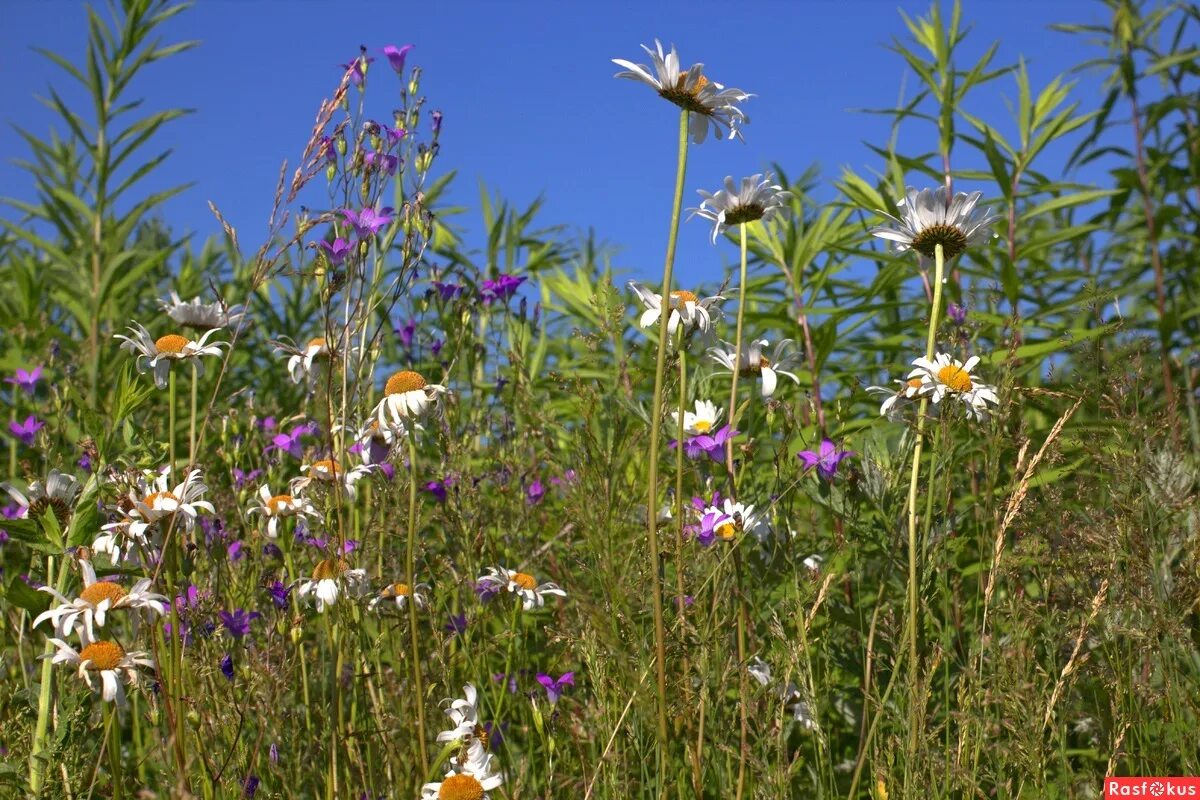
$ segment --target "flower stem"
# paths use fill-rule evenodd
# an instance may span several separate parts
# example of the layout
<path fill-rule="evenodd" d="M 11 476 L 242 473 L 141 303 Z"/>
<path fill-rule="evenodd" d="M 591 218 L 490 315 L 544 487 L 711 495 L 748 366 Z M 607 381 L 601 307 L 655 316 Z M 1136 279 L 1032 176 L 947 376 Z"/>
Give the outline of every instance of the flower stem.
<path fill-rule="evenodd" d="M 417 521 L 417 453 L 415 443 L 415 433 L 411 428 L 408 432 L 409 482 L 408 532 L 406 559 L 406 581 L 411 592 L 408 604 L 410 657 L 417 719 L 417 741 L 421 767 L 417 774 L 424 774 L 429 768 L 425 739 L 424 696 L 420 657 L 420 646 L 417 622 L 415 566 L 416 556 Z"/>
<path fill-rule="evenodd" d="M 729 476 L 731 497 L 737 498 L 734 486 L 734 460 L 733 455 L 734 445 L 732 432 L 736 429 L 737 393 L 739 376 L 743 367 L 741 363 L 744 315 L 746 302 L 747 266 L 747 241 L 746 224 L 739 224 L 740 248 L 739 299 L 735 337 L 734 360 L 728 416 L 728 423 L 731 434 L 726 444 L 726 465 Z"/>
<path fill-rule="evenodd" d="M 120 800 L 125 797 L 122 765 L 121 742 L 121 732 L 119 724 L 119 714 L 114 704 L 105 704 L 105 712 L 108 737 L 108 752 L 110 767 L 110 783 L 112 791 L 112 797 L 116 800 Z"/>
<path fill-rule="evenodd" d="M 682 622 L 685 616 L 683 564 L 684 499 L 683 490 L 684 464 L 685 417 L 687 401 L 687 355 L 686 350 L 681 343 L 678 353 L 679 369 L 679 407 L 677 425 L 675 506 L 677 526 L 675 539 L 676 583 L 676 598 L 678 619 Z M 687 658 L 685 654 L 683 674 L 687 675 L 689 671 Z"/>
<path fill-rule="evenodd" d="M 908 612 L 909 667 L 911 702 L 915 703 L 919 676 L 919 667 L 917 642 L 918 622 L 918 556 L 916 507 L 928 401 L 928 397 L 922 397 L 919 406 L 907 508 L 909 543 Z M 935 250 L 935 275 L 932 305 L 930 315 L 925 358 L 929 360 L 933 358 L 936 339 L 944 273 L 944 255 L 942 244 L 937 244 Z M 916 727 L 910 718 L 910 760 L 916 743 Z"/>
<path fill-rule="evenodd" d="M 176 448 L 175 442 L 176 436 L 176 380 L 175 369 L 170 369 L 168 383 L 168 440 L 169 448 L 168 473 L 169 479 L 173 480 L 175 472 Z"/>
<path fill-rule="evenodd" d="M 666 705 L 665 640 L 659 546 L 657 531 L 658 503 L 658 467 L 666 351 L 669 340 L 670 301 L 671 283 L 686 171 L 687 157 L 689 111 L 683 110 L 680 115 L 676 184 L 662 280 L 660 325 L 651 416 L 647 485 L 647 529 L 651 571 L 656 655 L 657 727 L 660 762 L 664 755 L 668 735 Z"/>
<path fill-rule="evenodd" d="M 196 423 L 198 399 L 198 391 L 197 368 L 193 362 L 192 368 L 191 381 L 191 387 L 189 429 L 189 466 L 196 464 Z"/>
<path fill-rule="evenodd" d="M 40 756 L 48 728 L 50 713 L 53 676 L 52 664 L 50 656 L 54 653 L 54 645 L 47 641 L 44 648 L 38 703 L 38 713 L 30 755 L 29 787 L 31 796 L 37 796 L 41 789 L 44 761 Z M 68 560 L 65 556 L 59 568 L 55 589 L 60 593 L 64 591 L 68 570 Z M 47 578 L 54 572 L 54 556 L 47 556 Z"/>

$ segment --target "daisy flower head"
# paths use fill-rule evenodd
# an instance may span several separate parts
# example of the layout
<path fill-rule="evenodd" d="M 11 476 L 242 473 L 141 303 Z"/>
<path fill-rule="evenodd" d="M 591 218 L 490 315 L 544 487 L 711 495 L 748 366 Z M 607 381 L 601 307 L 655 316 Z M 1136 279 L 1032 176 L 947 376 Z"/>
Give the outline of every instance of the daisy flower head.
<path fill-rule="evenodd" d="M 695 400 L 695 412 L 684 410 L 683 417 L 684 434 L 692 437 L 711 433 L 716 426 L 723 414 L 723 410 L 718 408 L 713 401 L 699 399 Z M 675 429 L 678 430 L 679 420 L 679 411 L 671 411 L 672 417 L 675 422 Z"/>
<path fill-rule="evenodd" d="M 703 510 L 697 541 L 706 547 L 716 541 L 734 542 L 740 534 L 749 533 L 761 542 L 765 542 L 770 532 L 770 527 L 762 517 L 754 512 L 754 506 L 733 501 L 732 499 L 715 496 L 712 504 Z"/>
<path fill-rule="evenodd" d="M 946 353 L 936 353 L 933 359 L 920 358 L 913 360 L 914 370 L 908 375 L 908 380 L 921 380 L 921 386 L 917 393 L 923 396 L 928 396 L 933 404 L 939 404 L 947 395 L 959 400 L 964 404 L 969 415 L 977 421 L 985 420 L 994 405 L 999 403 L 996 387 L 978 381 L 972 371 L 980 360 L 978 356 L 972 356 L 964 363 Z"/>
<path fill-rule="evenodd" d="M 176 292 L 172 291 L 168 299 L 160 299 L 159 304 L 171 319 L 182 326 L 201 331 L 225 328 L 239 329 L 245 317 L 244 305 L 229 306 L 223 302 L 204 303 L 198 297 L 184 303 Z"/>
<path fill-rule="evenodd" d="M 566 597 L 567 593 L 554 582 L 539 584 L 532 575 L 507 569 L 502 567 L 488 568 L 488 574 L 479 578 L 477 584 L 482 588 L 497 592 L 504 590 L 517 594 L 521 598 L 524 611 L 544 606 L 546 596 L 552 595 Z"/>
<path fill-rule="evenodd" d="M 895 380 L 896 388 L 891 388 L 884 386 L 866 386 L 867 393 L 885 397 L 880 407 L 880 415 L 893 422 L 902 421 L 904 407 L 917 397 L 923 384 L 922 378 L 916 377 L 905 380 Z"/>
<path fill-rule="evenodd" d="M 704 337 L 712 330 L 714 320 L 721 318 L 719 305 L 725 298 L 720 295 L 703 298 L 688 290 L 675 290 L 670 293 L 668 331 L 673 347 L 675 335 L 681 326 L 686 336 L 696 330 Z M 640 327 L 648 328 L 654 325 L 660 320 L 662 311 L 662 296 L 635 281 L 630 281 L 628 286 L 638 297 L 645 309 L 639 320 Z"/>
<path fill-rule="evenodd" d="M 714 222 L 711 240 L 715 245 L 719 236 L 727 227 L 745 224 L 758 220 L 767 220 L 785 208 L 785 204 L 793 195 L 774 182 L 774 175 L 766 173 L 743 178 L 739 186 L 735 184 L 732 176 L 725 177 L 724 188 L 715 193 L 699 190 L 699 194 L 704 198 L 699 208 L 693 209 L 691 214 Z"/>
<path fill-rule="evenodd" d="M 478 697 L 476 687 L 469 683 L 463 686 L 463 698 L 449 700 L 450 704 L 444 712 L 451 720 L 453 727 L 439 733 L 435 739 L 439 742 L 447 742 L 463 740 L 472 737 L 480 726 L 477 705 Z"/>
<path fill-rule="evenodd" d="M 689 113 L 689 135 L 695 144 L 704 143 L 710 129 L 718 140 L 727 134 L 731 138 L 741 138 L 741 126 L 750 121 L 739 105 L 753 96 L 739 89 L 726 87 L 703 76 L 703 64 L 698 63 L 682 71 L 678 55 L 673 45 L 669 53 L 665 53 L 660 42 L 656 38 L 655 49 L 641 46 L 653 63 L 648 66 L 621 59 L 612 59 L 613 63 L 625 68 L 613 76 L 642 82 L 654 89 L 659 95 Z"/>
<path fill-rule="evenodd" d="M 941 244 L 945 260 L 949 261 L 972 246 L 986 241 L 994 236 L 990 226 L 1001 217 L 989 208 L 981 210 L 975 208 L 982 196 L 982 192 L 956 193 L 951 199 L 944 187 L 919 191 L 908 186 L 905 198 L 898 203 L 898 217 L 883 211 L 877 211 L 895 224 L 874 227 L 871 235 L 891 241 L 899 253 L 911 249 L 928 258 L 935 257 L 936 246 Z"/>
<path fill-rule="evenodd" d="M 354 346 L 345 347 L 322 336 L 312 338 L 301 348 L 289 342 L 275 342 L 277 352 L 288 356 L 287 368 L 292 381 L 297 384 L 307 381 L 311 384 L 319 376 L 321 364 L 330 364 L 345 357 L 352 359 L 358 354 L 358 348 Z"/>
<path fill-rule="evenodd" d="M 350 450 L 357 450 L 364 465 L 380 464 L 387 461 L 396 445 L 402 441 L 407 433 L 407 427 L 401 419 L 393 419 L 390 424 L 384 425 L 376 418 L 370 420 L 355 432 L 356 447 Z M 422 430 L 422 426 L 412 422 L 413 430 Z"/>
<path fill-rule="evenodd" d="M 161 615 L 165 613 L 167 606 L 167 597 L 149 591 L 151 579 L 143 578 L 128 590 L 118 583 L 98 580 L 90 561 L 81 559 L 80 564 L 84 586 L 78 598 L 70 600 L 49 586 L 40 587 L 41 591 L 51 594 L 60 602 L 59 606 L 49 609 L 38 616 L 34 621 L 34 627 L 47 620 L 53 621 L 57 636 L 66 637 L 72 630 L 82 629 L 91 640 L 95 638 L 95 626 L 105 626 L 107 612 L 115 610 L 147 611 Z"/>
<path fill-rule="evenodd" d="M 313 506 L 306 498 L 288 494 L 274 494 L 266 484 L 260 487 L 258 494 L 259 504 L 248 509 L 247 514 L 261 514 L 267 518 L 267 534 L 269 538 L 274 539 L 278 537 L 278 528 L 280 520 L 295 517 L 315 517 L 319 516 Z"/>
<path fill-rule="evenodd" d="M 441 782 L 426 783 L 422 788 L 421 800 L 489 800 L 491 791 L 503 784 L 503 775 L 496 766 L 495 756 L 487 751 L 480 739 L 472 739 L 460 754 L 450 758 L 450 769 Z"/>
<path fill-rule="evenodd" d="M 139 677 L 138 671 L 139 667 L 154 668 L 154 663 L 147 652 L 139 651 L 127 652 L 119 643 L 109 640 L 94 640 L 81 631 L 81 649 L 77 651 L 68 643 L 58 638 L 52 638 L 48 640 L 57 650 L 51 657 L 52 664 L 68 664 L 77 668 L 77 675 L 94 692 L 99 692 L 105 702 L 115 702 L 119 708 L 126 704 L 125 685 L 137 685 Z"/>
<path fill-rule="evenodd" d="M 368 606 L 371 611 L 381 612 L 393 606 L 402 612 L 411 600 L 420 611 L 428 607 L 428 598 L 429 584 L 419 583 L 414 588 L 405 583 L 395 583 L 387 585 L 374 597 L 370 600 Z"/>
<path fill-rule="evenodd" d="M 318 613 L 323 613 L 326 607 L 335 605 L 342 594 L 352 597 L 362 596 L 368 586 L 365 570 L 351 568 L 346 560 L 338 558 L 331 558 L 320 561 L 314 568 L 311 579 L 297 582 L 297 595 L 301 600 L 314 602 Z"/>
<path fill-rule="evenodd" d="M 201 471 L 197 469 L 189 472 L 182 482 L 173 487 L 169 487 L 169 474 L 164 470 L 152 482 L 144 484 L 140 492 L 131 493 L 129 498 L 133 506 L 128 515 L 133 521 L 130 527 L 130 533 L 135 536 L 143 534 L 151 525 L 175 516 L 184 531 L 192 531 L 201 510 L 211 514 L 216 512 L 211 502 L 201 499 L 208 489 L 201 479 Z"/>
<path fill-rule="evenodd" d="M 209 339 L 217 329 L 208 330 L 196 341 L 179 334 L 167 334 L 156 339 L 152 338 L 147 329 L 135 321 L 128 329 L 134 335 L 128 336 L 117 334 L 114 338 L 125 340 L 121 347 L 137 354 L 137 367 L 140 372 L 153 371 L 156 384 L 160 389 L 166 387 L 172 361 L 190 360 L 198 372 L 203 372 L 202 356 L 221 356 L 228 343 L 218 342 L 209 343 Z"/>
<path fill-rule="evenodd" d="M 737 350 L 733 344 L 722 341 L 721 346 L 709 348 L 708 354 L 717 363 L 731 372 L 740 368 L 740 375 L 761 378 L 761 397 L 770 398 L 775 392 L 779 374 L 788 377 L 799 386 L 799 379 L 793 370 L 801 366 L 800 356 L 792 339 L 779 340 L 768 358 L 765 353 L 770 341 L 763 339 L 743 344 L 739 359 Z"/>
<path fill-rule="evenodd" d="M 330 486 L 341 479 L 343 489 L 351 500 L 357 497 L 356 485 L 363 478 L 369 475 L 374 471 L 373 467 L 366 465 L 354 466 L 348 470 L 335 459 L 328 458 L 301 465 L 301 469 L 306 475 L 292 480 L 289 489 L 293 497 L 315 483 L 319 485 Z"/>
<path fill-rule="evenodd" d="M 384 397 L 376 407 L 373 414 L 381 426 L 393 426 L 403 431 L 406 422 L 433 414 L 439 410 L 442 396 L 448 393 L 448 389 L 441 385 L 428 383 L 420 373 L 409 370 L 401 370 L 391 375 L 384 386 Z"/>
<path fill-rule="evenodd" d="M 4 489 L 16 503 L 25 509 L 24 516 L 29 518 L 38 519 L 46 510 L 52 510 L 61 526 L 65 528 L 71 517 L 82 488 L 80 483 L 74 476 L 52 469 L 45 481 L 33 481 L 23 493 L 7 482 L 0 483 L 0 489 Z"/>

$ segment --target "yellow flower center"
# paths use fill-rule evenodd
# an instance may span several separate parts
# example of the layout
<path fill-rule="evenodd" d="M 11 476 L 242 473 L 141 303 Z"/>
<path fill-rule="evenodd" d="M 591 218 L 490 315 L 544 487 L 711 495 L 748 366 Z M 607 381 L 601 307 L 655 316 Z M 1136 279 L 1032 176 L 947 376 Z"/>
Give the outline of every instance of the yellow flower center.
<path fill-rule="evenodd" d="M 319 562 L 315 567 L 312 574 L 312 580 L 317 581 L 329 579 L 335 579 L 341 576 L 349 567 L 348 563 L 342 559 L 327 559 Z"/>
<path fill-rule="evenodd" d="M 325 349 L 327 345 L 326 339 L 322 337 L 317 337 L 309 340 L 306 349 Z"/>
<path fill-rule="evenodd" d="M 267 500 L 266 507 L 271 514 L 278 514 L 285 511 L 290 510 L 290 506 L 293 502 L 293 496 L 285 494 L 273 496 Z"/>
<path fill-rule="evenodd" d="M 446 777 L 443 781 L 438 792 L 438 800 L 481 800 L 484 796 L 484 790 L 478 779 L 468 774 L 456 774 Z"/>
<path fill-rule="evenodd" d="M 733 539 L 737 532 L 737 525 L 732 521 L 727 521 L 717 526 L 715 532 L 718 537 L 726 540 Z"/>
<path fill-rule="evenodd" d="M 711 428 L 711 423 L 706 420 L 696 420 L 693 425 L 693 428 L 697 431 L 704 433 L 708 432 Z"/>
<path fill-rule="evenodd" d="M 525 573 L 515 573 L 511 575 L 510 580 L 525 590 L 534 590 L 537 586 L 537 581 L 533 576 Z"/>
<path fill-rule="evenodd" d="M 402 583 L 395 583 L 388 587 L 387 596 L 392 597 L 409 597 L 412 593 L 408 584 Z"/>
<path fill-rule="evenodd" d="M 155 347 L 160 353 L 175 354 L 181 354 L 189 343 L 187 338 L 177 334 L 169 334 L 159 338 L 155 342 Z"/>
<path fill-rule="evenodd" d="M 923 229 L 914 236 L 911 247 L 929 258 L 935 258 L 937 244 L 942 244 L 944 259 L 948 261 L 954 258 L 967 248 L 968 240 L 965 232 L 958 225 L 937 224 Z"/>
<path fill-rule="evenodd" d="M 417 372 L 405 370 L 394 373 L 388 380 L 385 386 L 385 395 L 399 394 L 422 389 L 427 386 L 426 380 Z"/>
<path fill-rule="evenodd" d="M 971 390 L 973 384 L 969 373 L 960 367 L 949 365 L 940 369 L 937 375 L 939 381 L 954 391 L 959 392 L 967 392 Z"/>
<path fill-rule="evenodd" d="M 324 459 L 314 462 L 310 467 L 310 474 L 319 479 L 328 480 L 332 480 L 340 470 L 338 463 L 332 459 Z"/>
<path fill-rule="evenodd" d="M 696 303 L 698 299 L 697 295 L 691 291 L 683 290 L 676 290 L 671 292 L 671 297 L 681 303 L 685 303 L 689 302 Z"/>
<path fill-rule="evenodd" d="M 156 492 L 149 495 L 143 500 L 144 504 L 154 510 L 159 510 L 158 503 L 169 500 L 178 503 L 178 497 L 168 490 L 163 492 Z"/>
<path fill-rule="evenodd" d="M 80 598 L 94 606 L 105 600 L 110 601 L 110 607 L 127 595 L 127 591 L 120 585 L 112 582 L 98 581 L 85 588 L 81 593 Z"/>
<path fill-rule="evenodd" d="M 920 377 L 908 379 L 906 383 L 907 387 L 914 389 L 919 389 L 923 385 L 923 381 Z"/>
<path fill-rule="evenodd" d="M 489 750 L 490 744 L 490 733 L 483 725 L 477 724 L 475 727 L 474 734 L 475 738 L 479 741 L 485 751 Z"/>
<path fill-rule="evenodd" d="M 690 89 L 686 86 L 687 71 L 683 71 L 673 86 L 666 86 L 658 92 L 665 99 L 693 113 L 711 116 L 713 109 L 698 100 L 698 96 L 709 82 L 705 76 L 699 75 Z"/>
<path fill-rule="evenodd" d="M 81 660 L 90 662 L 88 669 L 95 670 L 111 670 L 117 668 L 125 657 L 125 652 L 121 646 L 112 641 L 99 641 L 90 644 L 83 648 L 79 655 Z"/>

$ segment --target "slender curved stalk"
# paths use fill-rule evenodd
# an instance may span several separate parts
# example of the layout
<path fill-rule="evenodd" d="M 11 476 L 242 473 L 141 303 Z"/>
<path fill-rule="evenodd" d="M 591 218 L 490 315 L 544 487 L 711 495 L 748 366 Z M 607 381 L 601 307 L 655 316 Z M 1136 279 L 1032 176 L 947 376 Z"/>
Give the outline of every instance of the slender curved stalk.
<path fill-rule="evenodd" d="M 114 705 L 106 703 L 104 707 L 106 720 L 106 726 L 108 737 L 108 752 L 110 768 L 110 783 L 114 800 L 121 800 L 125 797 L 121 747 L 121 733 L 119 725 L 119 714 Z"/>
<path fill-rule="evenodd" d="M 744 796 L 747 754 L 748 750 L 748 700 L 749 696 L 746 648 L 746 622 L 747 610 L 743 592 L 744 585 L 742 561 L 739 548 L 734 550 L 734 558 L 736 589 L 736 631 L 739 706 L 739 741 L 738 768 L 735 800 L 741 800 Z M 739 547 L 741 539 L 734 544 L 735 549 Z M 743 227 L 742 225 L 744 243 L 744 224 Z"/>
<path fill-rule="evenodd" d="M 191 374 L 191 387 L 189 429 L 189 466 L 196 464 L 196 425 L 198 398 L 198 379 L 197 368 L 193 359 Z"/>
<path fill-rule="evenodd" d="M 739 300 L 735 337 L 734 360 L 730 399 L 727 421 L 731 431 L 736 430 L 736 407 L 739 376 L 743 368 L 741 361 L 744 315 L 746 300 L 747 268 L 747 241 L 746 224 L 739 225 L 740 245 Z M 726 464 L 729 477 L 731 495 L 736 498 L 734 487 L 733 437 L 731 435 L 726 444 Z"/>
<path fill-rule="evenodd" d="M 928 397 L 922 397 L 919 406 L 907 508 L 909 543 L 908 610 L 909 669 L 911 700 L 915 700 L 919 669 L 917 646 L 918 616 L 918 555 L 916 507 L 928 402 Z M 932 305 L 927 336 L 926 359 L 933 359 L 944 276 L 944 254 L 942 244 L 937 244 L 935 250 L 935 275 Z M 910 748 L 916 744 L 916 725 L 910 725 Z"/>
<path fill-rule="evenodd" d="M 416 585 L 415 572 L 417 525 L 417 456 L 414 431 L 410 429 L 408 433 L 409 481 L 408 532 L 406 559 L 406 581 L 411 593 L 408 604 L 409 610 L 410 656 L 417 719 L 417 741 L 421 767 L 419 774 L 426 772 L 429 766 L 425 740 L 424 694 L 420 658 L 420 648 L 415 597 Z"/>
<path fill-rule="evenodd" d="M 650 552 L 656 658 L 657 728 L 660 762 L 664 753 L 668 736 L 666 706 L 665 639 L 659 545 L 657 531 L 658 503 L 658 463 L 660 442 L 664 376 L 669 333 L 671 283 L 686 171 L 687 157 L 689 111 L 683 110 L 680 115 L 677 172 L 671 219 L 661 289 L 662 298 L 649 445 L 646 507 L 648 546 Z"/>
<path fill-rule="evenodd" d="M 50 714 L 53 673 L 51 658 L 55 647 L 47 640 L 44 649 L 38 703 L 38 714 L 30 754 L 29 788 L 31 796 L 35 797 L 40 793 L 43 777 L 43 760 L 40 756 L 48 728 Z M 59 593 L 64 592 L 68 569 L 68 559 L 64 557 L 59 569 L 55 585 Z M 47 556 L 47 577 L 54 573 L 54 556 Z"/>
<path fill-rule="evenodd" d="M 677 524 L 675 542 L 676 574 L 676 593 L 677 613 L 680 620 L 685 617 L 683 563 L 684 498 L 683 494 L 685 418 L 687 399 L 687 354 L 684 343 L 678 349 L 679 373 L 679 407 L 677 423 L 676 465 L 676 520 Z M 689 671 L 685 654 L 683 674 L 687 675 Z"/>
<path fill-rule="evenodd" d="M 171 369 L 168 374 L 168 438 L 169 449 L 168 473 L 170 480 L 174 479 L 176 464 L 176 381 L 175 369 Z"/>

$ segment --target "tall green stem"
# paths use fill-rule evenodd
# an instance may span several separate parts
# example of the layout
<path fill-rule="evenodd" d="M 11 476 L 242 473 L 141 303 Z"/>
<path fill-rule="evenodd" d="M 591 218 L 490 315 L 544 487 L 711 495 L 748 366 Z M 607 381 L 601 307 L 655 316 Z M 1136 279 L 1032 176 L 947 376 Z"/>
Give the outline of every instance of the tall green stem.
<path fill-rule="evenodd" d="M 119 713 L 113 704 L 105 704 L 106 725 L 108 736 L 108 750 L 110 769 L 110 782 L 112 790 L 112 797 L 116 800 L 121 800 L 125 797 L 121 747 L 121 732 L 119 724 Z"/>
<path fill-rule="evenodd" d="M 30 794 L 35 797 L 39 794 L 42 784 L 44 762 L 40 755 L 44 745 L 50 714 L 53 674 L 51 658 L 54 651 L 54 646 L 48 640 L 44 648 L 38 703 L 38 713 L 30 755 L 30 769 L 29 780 Z M 56 590 L 60 593 L 64 592 L 68 569 L 68 559 L 64 557 L 59 569 L 56 582 Z M 54 573 L 54 557 L 47 556 L 47 578 Z"/>
<path fill-rule="evenodd" d="M 675 506 L 677 528 L 675 537 L 676 583 L 676 592 L 677 614 L 682 622 L 684 615 L 684 596 L 683 557 L 684 501 L 683 489 L 685 438 L 685 418 L 687 402 L 687 355 L 685 343 L 681 343 L 678 351 L 679 373 L 679 407 L 677 423 Z M 687 659 L 685 654 L 683 674 L 688 675 Z"/>
<path fill-rule="evenodd" d="M 651 416 L 646 510 L 648 545 L 650 553 L 656 654 L 657 726 L 660 762 L 664 753 L 668 736 L 666 707 L 665 639 L 659 545 L 657 531 L 658 503 L 658 468 L 666 352 L 669 340 L 669 321 L 671 314 L 671 284 L 687 163 L 688 129 L 689 111 L 683 110 L 680 115 L 676 184 L 662 280 L 660 325 Z"/>
<path fill-rule="evenodd" d="M 429 768 L 425 739 L 424 696 L 420 656 L 420 644 L 417 622 L 415 565 L 416 561 L 417 517 L 417 455 L 414 430 L 409 429 L 408 434 L 409 481 L 408 530 L 406 561 L 406 581 L 409 587 L 410 595 L 408 605 L 410 657 L 417 719 L 417 741 L 421 767 L 417 774 L 424 774 Z"/>
<path fill-rule="evenodd" d="M 734 366 L 732 378 L 730 400 L 727 419 L 731 432 L 736 429 L 736 419 L 737 395 L 739 376 L 743 367 L 741 361 L 743 337 L 743 326 L 746 301 L 747 267 L 747 241 L 746 224 L 739 225 L 740 243 L 739 300 L 735 337 Z M 731 496 L 736 497 L 734 482 L 733 438 L 731 435 L 726 444 L 726 465 L 729 476 Z"/>
<path fill-rule="evenodd" d="M 916 508 L 923 444 L 928 406 L 928 397 L 921 398 L 918 411 L 916 434 L 907 507 L 909 542 L 908 612 L 909 666 L 911 701 L 915 702 L 919 668 L 917 641 L 918 626 L 918 568 L 917 517 Z M 927 335 L 926 360 L 933 359 L 944 278 L 944 254 L 942 244 L 937 244 L 935 248 L 935 274 L 933 298 Z M 916 737 L 915 724 L 910 732 L 910 742 L 915 743 Z"/>
<path fill-rule="evenodd" d="M 175 369 L 169 370 L 168 387 L 168 438 L 169 450 L 168 473 L 169 479 L 173 480 L 175 473 L 176 463 L 176 380 Z"/>
<path fill-rule="evenodd" d="M 189 429 L 189 466 L 196 464 L 196 424 L 198 400 L 198 391 L 197 368 L 193 362 L 191 374 L 191 387 Z"/>

